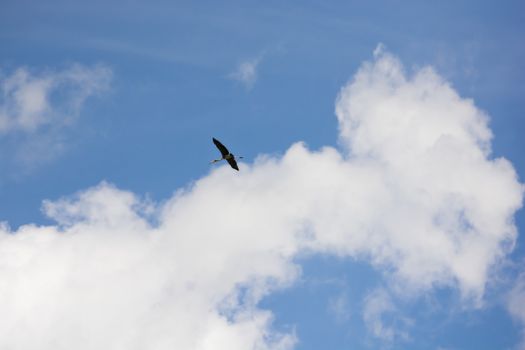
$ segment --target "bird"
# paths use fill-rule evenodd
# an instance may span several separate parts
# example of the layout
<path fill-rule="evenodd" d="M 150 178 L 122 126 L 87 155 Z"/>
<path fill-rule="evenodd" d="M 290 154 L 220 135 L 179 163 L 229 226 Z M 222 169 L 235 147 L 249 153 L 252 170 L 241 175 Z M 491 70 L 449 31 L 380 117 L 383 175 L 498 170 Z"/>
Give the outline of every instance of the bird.
<path fill-rule="evenodd" d="M 239 171 L 239 169 L 235 159 L 235 156 L 231 153 L 228 150 L 221 142 L 214 138 L 212 138 L 215 145 L 219 150 L 221 153 L 221 158 L 219 159 L 215 159 L 210 162 L 212 164 L 219 161 L 224 160 L 226 160 L 232 168 L 238 171 Z M 243 157 L 240 156 L 236 158 L 242 159 Z"/>

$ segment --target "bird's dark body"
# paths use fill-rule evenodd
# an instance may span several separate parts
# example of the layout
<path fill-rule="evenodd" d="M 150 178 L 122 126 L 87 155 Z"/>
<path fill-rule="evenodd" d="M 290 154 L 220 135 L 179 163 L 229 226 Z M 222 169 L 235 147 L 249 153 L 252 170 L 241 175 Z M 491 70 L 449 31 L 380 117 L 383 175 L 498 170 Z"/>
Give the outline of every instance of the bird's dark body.
<path fill-rule="evenodd" d="M 233 158 L 228 158 L 230 159 L 226 159 L 228 163 L 229 163 L 232 168 L 238 171 L 239 171 L 239 169 L 235 159 Z"/>
<path fill-rule="evenodd" d="M 235 159 L 235 156 L 231 153 L 228 150 L 221 142 L 214 138 L 213 137 L 213 142 L 219 150 L 221 153 L 222 159 L 226 160 L 232 168 L 238 171 L 239 169 Z"/>

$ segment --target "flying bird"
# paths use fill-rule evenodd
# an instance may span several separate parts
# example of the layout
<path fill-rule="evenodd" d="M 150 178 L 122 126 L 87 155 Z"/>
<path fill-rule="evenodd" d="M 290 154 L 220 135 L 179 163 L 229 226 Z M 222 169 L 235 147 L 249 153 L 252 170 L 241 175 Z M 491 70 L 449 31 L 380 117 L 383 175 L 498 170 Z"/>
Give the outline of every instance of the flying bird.
<path fill-rule="evenodd" d="M 230 153 L 226 147 L 219 141 L 217 139 L 213 138 L 213 142 L 219 150 L 221 153 L 221 158 L 219 159 L 212 160 L 211 163 L 214 163 L 222 160 L 226 160 L 232 168 L 238 171 L 239 169 L 236 162 L 235 157 L 232 153 Z M 236 158 L 242 159 L 243 157 L 240 156 Z"/>

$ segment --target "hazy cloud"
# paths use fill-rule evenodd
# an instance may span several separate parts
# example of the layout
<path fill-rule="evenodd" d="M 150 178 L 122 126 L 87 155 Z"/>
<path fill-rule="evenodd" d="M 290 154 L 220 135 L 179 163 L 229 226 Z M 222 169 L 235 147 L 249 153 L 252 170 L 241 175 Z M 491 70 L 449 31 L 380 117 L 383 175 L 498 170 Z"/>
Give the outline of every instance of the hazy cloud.
<path fill-rule="evenodd" d="M 253 87 L 257 79 L 257 70 L 260 60 L 259 58 L 252 60 L 241 62 L 235 71 L 228 76 L 232 79 L 238 81 L 244 85 L 248 89 Z"/>
<path fill-rule="evenodd" d="M 332 297 L 328 301 L 328 310 L 335 318 L 336 322 L 345 322 L 350 318 L 351 312 L 350 306 L 348 300 L 348 296 L 346 292 L 342 292 L 337 295 Z"/>
<path fill-rule="evenodd" d="M 13 131 L 34 132 L 46 124 L 55 123 L 66 123 L 78 114 L 79 110 L 87 98 L 108 88 L 112 73 L 107 67 L 101 66 L 87 67 L 76 64 L 64 70 L 56 72 L 50 71 L 39 73 L 32 73 L 28 68 L 19 68 L 11 74 L 0 80 L 0 85 L 2 96 L 0 100 L 0 133 Z"/>
<path fill-rule="evenodd" d="M 112 72 L 108 67 L 101 65 L 89 67 L 78 64 L 74 64 L 67 68 L 59 71 L 46 70 L 38 72 L 22 67 L 7 75 L 0 75 L 0 140 L 4 141 L 3 149 L 10 149 L 9 155 L 4 157 L 15 158 L 16 162 L 29 166 L 40 163 L 52 158 L 63 151 L 65 147 L 61 133 L 64 128 L 73 123 L 78 116 L 87 98 L 102 93 L 108 89 L 112 76 Z"/>
<path fill-rule="evenodd" d="M 382 288 L 378 288 L 369 293 L 364 300 L 363 320 L 368 330 L 376 337 L 384 341 L 391 342 L 397 338 L 401 338 L 405 340 L 409 339 L 408 333 L 405 329 L 410 325 L 411 320 L 405 318 L 400 315 L 395 305 L 387 291 Z M 387 315 L 389 320 L 390 321 L 385 321 Z"/>
<path fill-rule="evenodd" d="M 525 273 L 521 273 L 518 277 L 513 287 L 508 295 L 507 302 L 507 306 L 508 310 L 515 320 L 521 324 L 522 330 L 522 341 L 520 345 L 520 349 L 525 349 Z"/>

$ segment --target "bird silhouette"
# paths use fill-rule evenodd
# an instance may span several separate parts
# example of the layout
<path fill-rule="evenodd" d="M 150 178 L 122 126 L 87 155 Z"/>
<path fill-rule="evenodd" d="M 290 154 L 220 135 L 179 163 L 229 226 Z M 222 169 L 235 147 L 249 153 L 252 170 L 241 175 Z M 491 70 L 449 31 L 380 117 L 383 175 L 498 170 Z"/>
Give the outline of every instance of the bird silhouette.
<path fill-rule="evenodd" d="M 221 158 L 212 160 L 211 162 L 212 164 L 216 162 L 218 162 L 222 160 L 226 160 L 232 168 L 238 171 L 239 171 L 238 165 L 237 165 L 235 157 L 221 142 L 214 138 L 212 138 L 215 145 L 219 150 L 221 153 Z M 243 157 L 240 156 L 236 158 L 242 159 Z"/>

